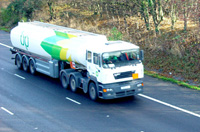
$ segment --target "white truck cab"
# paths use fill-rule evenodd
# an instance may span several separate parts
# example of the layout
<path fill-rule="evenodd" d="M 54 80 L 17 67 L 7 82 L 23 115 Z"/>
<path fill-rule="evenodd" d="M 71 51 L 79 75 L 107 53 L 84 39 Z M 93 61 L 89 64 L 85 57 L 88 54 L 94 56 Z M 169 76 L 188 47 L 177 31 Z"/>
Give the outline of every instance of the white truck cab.
<path fill-rule="evenodd" d="M 99 85 L 98 89 L 100 97 L 108 99 L 126 96 L 142 92 L 143 88 L 143 83 L 141 79 L 144 77 L 144 71 L 142 62 L 143 56 L 143 52 L 139 51 L 139 47 L 130 43 L 122 41 L 108 41 L 105 45 L 101 45 L 94 47 L 88 48 L 86 56 L 87 62 L 87 69 L 90 76 L 92 76 L 97 79 L 98 85 Z"/>

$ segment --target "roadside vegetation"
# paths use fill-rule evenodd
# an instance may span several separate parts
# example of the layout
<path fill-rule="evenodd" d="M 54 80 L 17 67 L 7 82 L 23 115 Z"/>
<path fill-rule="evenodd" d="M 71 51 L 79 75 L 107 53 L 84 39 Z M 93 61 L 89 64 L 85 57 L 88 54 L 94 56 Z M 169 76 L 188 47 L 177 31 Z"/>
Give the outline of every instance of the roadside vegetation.
<path fill-rule="evenodd" d="M 125 40 L 139 45 L 145 52 L 145 59 L 144 61 L 145 69 L 150 72 L 145 72 L 146 74 L 158 77 L 162 76 L 173 82 L 184 86 L 196 89 L 200 89 L 200 7 L 200 0 L 91 0 L 56 0 L 58 1 L 50 0 L 1 0 L 0 8 L 0 29 L 6 29 L 11 28 L 16 25 L 18 21 L 23 21 L 36 20 L 69 27 L 92 32 L 106 35 L 109 40 Z M 187 84 L 193 85 L 191 87 Z"/>

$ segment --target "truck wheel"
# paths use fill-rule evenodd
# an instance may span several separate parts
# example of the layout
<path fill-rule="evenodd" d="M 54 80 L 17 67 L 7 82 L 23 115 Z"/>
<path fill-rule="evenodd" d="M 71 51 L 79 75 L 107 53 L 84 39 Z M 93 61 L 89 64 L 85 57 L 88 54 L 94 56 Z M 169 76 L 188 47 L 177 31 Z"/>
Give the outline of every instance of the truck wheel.
<path fill-rule="evenodd" d="M 97 100 L 98 96 L 97 95 L 97 91 L 96 86 L 92 81 L 89 85 L 89 95 L 92 101 L 93 99 L 93 101 Z"/>
<path fill-rule="evenodd" d="M 28 62 L 25 56 L 24 58 L 23 56 L 22 60 L 22 64 L 23 70 L 27 72 L 29 68 L 28 67 Z"/>
<path fill-rule="evenodd" d="M 71 76 L 70 79 L 70 87 L 73 92 L 76 92 L 77 90 L 76 81 L 74 76 Z"/>
<path fill-rule="evenodd" d="M 35 75 L 36 71 L 36 69 L 35 65 L 34 60 L 31 59 L 29 63 L 29 69 L 31 74 L 34 75 Z"/>
<path fill-rule="evenodd" d="M 66 89 L 68 86 L 67 80 L 67 76 L 65 72 L 64 72 L 62 73 L 61 74 L 61 80 L 60 78 L 62 86 L 62 87 Z"/>
<path fill-rule="evenodd" d="M 15 62 L 17 66 L 18 69 L 22 69 L 22 67 L 21 58 L 19 54 L 18 53 L 15 57 Z"/>

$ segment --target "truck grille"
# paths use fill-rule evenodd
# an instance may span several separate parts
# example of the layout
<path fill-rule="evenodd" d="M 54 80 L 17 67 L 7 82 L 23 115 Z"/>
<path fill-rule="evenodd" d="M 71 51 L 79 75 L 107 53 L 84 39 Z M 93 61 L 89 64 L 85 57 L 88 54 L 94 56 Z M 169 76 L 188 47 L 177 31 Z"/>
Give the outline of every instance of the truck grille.
<path fill-rule="evenodd" d="M 126 90 L 128 91 L 116 92 L 116 96 L 119 97 L 127 96 L 132 95 L 134 95 L 135 91 L 136 90 Z"/>
<path fill-rule="evenodd" d="M 129 72 L 116 73 L 113 74 L 114 78 L 116 79 L 120 79 L 125 78 L 132 77 L 132 74 L 136 72 L 134 71 L 127 71 Z"/>

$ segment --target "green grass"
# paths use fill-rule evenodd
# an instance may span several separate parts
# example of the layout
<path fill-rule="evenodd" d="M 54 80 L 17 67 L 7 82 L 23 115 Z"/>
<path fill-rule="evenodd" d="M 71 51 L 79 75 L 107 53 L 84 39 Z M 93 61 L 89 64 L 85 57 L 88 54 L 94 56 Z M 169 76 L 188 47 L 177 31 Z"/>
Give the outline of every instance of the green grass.
<path fill-rule="evenodd" d="M 7 31 L 5 32 L 10 32 L 10 29 L 9 29 L 5 27 L 0 26 L 0 30 Z"/>
<path fill-rule="evenodd" d="M 177 79 L 170 78 L 163 76 L 162 76 L 157 73 L 155 73 L 148 71 L 145 70 L 144 73 L 147 75 L 157 78 L 161 79 L 165 81 L 170 81 L 171 82 L 179 85 L 182 86 L 193 89 L 198 90 L 200 90 L 200 87 L 191 85 L 185 82 L 176 80 Z"/>

